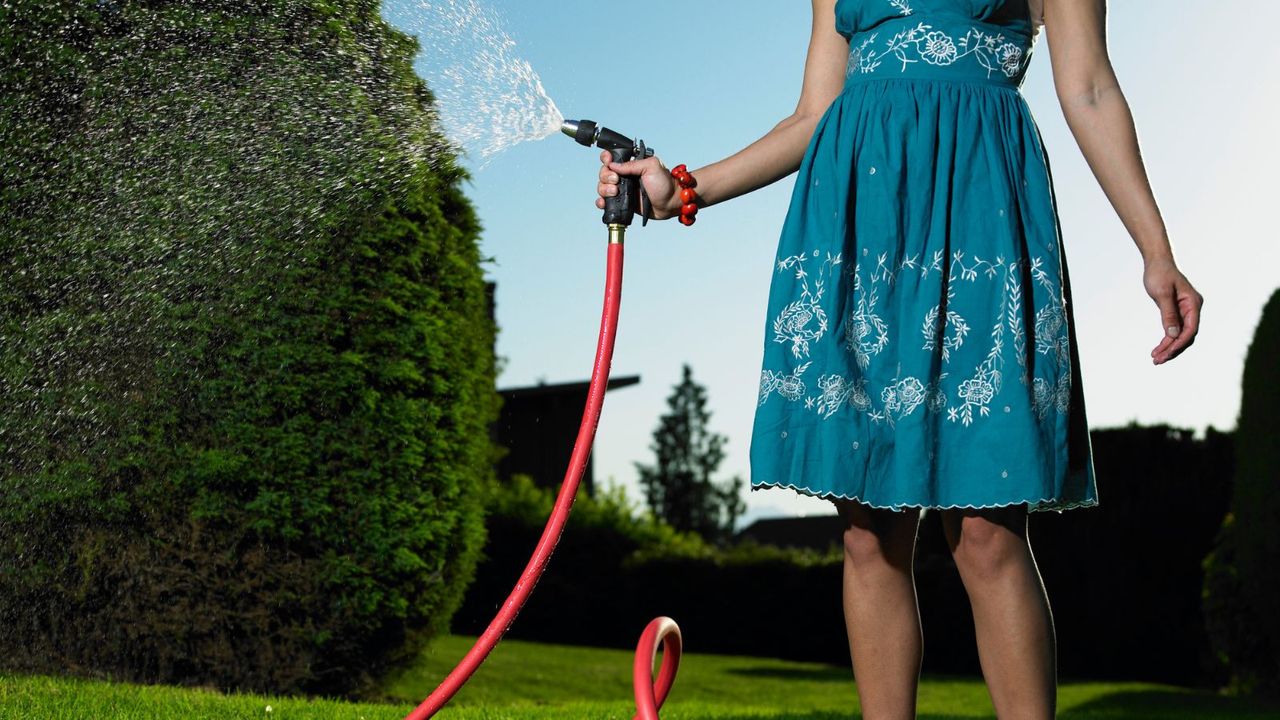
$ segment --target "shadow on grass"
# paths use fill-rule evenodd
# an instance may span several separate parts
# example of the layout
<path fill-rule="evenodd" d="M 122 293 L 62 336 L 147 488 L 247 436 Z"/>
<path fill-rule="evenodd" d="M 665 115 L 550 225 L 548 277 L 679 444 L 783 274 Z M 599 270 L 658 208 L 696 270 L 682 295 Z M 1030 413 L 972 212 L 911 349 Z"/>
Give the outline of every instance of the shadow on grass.
<path fill-rule="evenodd" d="M 1060 714 L 1062 720 L 1090 720 L 1096 718 L 1108 718 L 1178 720 L 1254 719 L 1258 720 L 1280 718 L 1280 702 L 1217 695 L 1204 691 L 1179 691 L 1153 688 L 1145 690 L 1123 690 L 1110 693 L 1076 706 Z"/>
<path fill-rule="evenodd" d="M 845 712 L 834 710 L 816 710 L 808 712 L 793 712 L 781 710 L 777 712 L 754 712 L 744 715 L 717 715 L 715 720 L 860 720 L 864 717 L 859 712 L 849 711 Z M 915 716 L 917 720 L 974 720 L 973 715 L 938 715 L 931 712 L 926 712 Z"/>
<path fill-rule="evenodd" d="M 776 713 L 758 712 L 740 715 L 716 715 L 714 720 L 861 720 L 861 714 L 856 713 L 829 711 L 797 712 L 780 711 Z M 926 720 L 926 716 L 921 716 L 919 720 Z M 927 720 L 940 720 L 937 718 L 929 718 Z"/>
<path fill-rule="evenodd" d="M 1227 697 L 1192 691 L 1182 692 L 1154 689 L 1116 692 L 1075 707 L 1058 715 L 1063 720 L 1107 720 L 1111 718 L 1130 720 L 1273 720 L 1280 717 L 1280 703 L 1251 699 Z M 862 714 L 854 712 L 826 711 L 779 711 L 743 714 L 717 715 L 715 720 L 862 720 Z M 973 716 L 932 713 L 921 713 L 916 720 L 973 720 Z"/>
<path fill-rule="evenodd" d="M 728 674 L 753 678 L 766 678 L 784 680 L 804 680 L 824 682 L 842 682 L 853 683 L 852 671 L 841 667 L 832 666 L 828 668 L 815 669 L 787 668 L 743 665 L 726 668 L 722 671 Z"/>

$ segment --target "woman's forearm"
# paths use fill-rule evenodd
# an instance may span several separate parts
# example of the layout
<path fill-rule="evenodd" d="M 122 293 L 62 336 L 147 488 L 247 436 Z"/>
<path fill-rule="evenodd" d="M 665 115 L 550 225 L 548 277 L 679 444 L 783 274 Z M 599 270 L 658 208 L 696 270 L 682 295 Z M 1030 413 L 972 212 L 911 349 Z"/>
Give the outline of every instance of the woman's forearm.
<path fill-rule="evenodd" d="M 794 172 L 798 169 L 818 121 L 819 116 L 803 113 L 795 113 L 780 122 L 761 138 L 734 154 L 719 161 L 691 171 L 698 183 L 699 206 L 707 206 L 722 202 L 766 186 Z"/>
<path fill-rule="evenodd" d="M 1089 87 L 1058 94 L 1067 123 L 1098 182 L 1138 247 L 1145 264 L 1157 259 L 1173 259 L 1170 242 L 1143 164 L 1134 123 L 1129 106 L 1113 74 L 1109 73 Z"/>

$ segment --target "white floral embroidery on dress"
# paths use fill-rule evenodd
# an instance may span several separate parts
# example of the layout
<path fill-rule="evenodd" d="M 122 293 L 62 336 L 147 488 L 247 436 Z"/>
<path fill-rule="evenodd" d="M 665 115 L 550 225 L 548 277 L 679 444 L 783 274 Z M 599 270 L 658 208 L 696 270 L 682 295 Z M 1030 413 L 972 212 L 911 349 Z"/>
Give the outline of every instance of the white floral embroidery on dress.
<path fill-rule="evenodd" d="M 828 419 L 846 404 L 877 422 L 885 421 L 891 425 L 923 404 L 926 412 L 945 412 L 948 420 L 968 426 L 977 418 L 989 416 L 992 402 L 1001 393 L 1006 338 L 1012 342 L 1014 355 L 1021 368 L 1020 382 L 1031 385 L 1031 406 L 1040 419 L 1050 411 L 1067 412 L 1070 399 L 1070 373 L 1063 371 L 1071 359 L 1064 301 L 1038 256 L 1027 261 L 1028 274 L 1043 290 L 1048 302 L 1036 312 L 1035 332 L 1036 352 L 1046 357 L 1058 380 L 1054 384 L 1040 376 L 1031 381 L 1026 363 L 1022 289 L 1023 261 L 1007 262 L 1001 255 L 989 260 L 956 250 L 948 265 L 947 306 L 955 299 L 957 285 L 1002 278 L 1001 311 L 992 326 L 989 353 L 954 389 L 958 402 L 951 404 L 941 382 L 950 374 L 942 371 L 931 383 L 913 375 L 902 376 L 900 362 L 894 378 L 880 390 L 878 408 L 867 388 L 866 375 L 819 374 L 814 395 L 803 377 L 812 364 L 810 360 L 788 371 L 763 369 L 758 403 L 763 405 L 774 392 L 791 402 L 804 400 L 804 407 Z M 886 253 L 879 254 L 868 283 L 863 280 L 861 263 L 855 262 L 852 274 L 855 304 L 842 324 L 845 347 L 854 353 L 859 368 L 865 370 L 889 342 L 891 325 L 876 313 L 881 285 L 890 285 L 906 268 L 919 269 L 922 277 L 941 269 L 942 251 L 936 251 L 929 263 L 920 262 L 918 253 L 891 264 Z M 828 328 L 827 315 L 821 305 L 829 275 L 841 262 L 841 254 L 828 254 L 815 278 L 803 269 L 810 256 L 804 253 L 779 260 L 778 272 L 795 268 L 802 298 L 786 306 L 774 320 L 775 342 L 792 344 L 793 356 L 806 357 Z M 963 344 L 972 326 L 957 312 L 937 304 L 924 313 L 922 351 L 940 350 L 944 362 Z"/>
<path fill-rule="evenodd" d="M 918 406 L 925 402 L 927 412 L 939 412 L 946 404 L 945 394 L 939 387 L 940 381 L 949 374 L 945 372 L 939 374 L 937 381 L 925 385 L 918 378 L 911 376 L 901 378 L 901 367 L 899 363 L 897 373 L 892 381 L 882 390 L 881 399 L 884 404 L 884 417 L 892 427 L 895 420 L 910 414 Z M 878 420 L 875 413 L 869 413 L 873 420 Z"/>
<path fill-rule="evenodd" d="M 937 250 L 928 265 L 921 264 L 918 253 L 902 260 L 896 269 L 891 269 L 886 265 L 887 253 L 878 254 L 876 269 L 871 276 L 872 281 L 884 279 L 891 284 L 902 270 L 908 267 L 920 269 L 922 279 L 928 276 L 930 272 L 935 270 L 940 272 L 943 254 L 943 250 Z"/>
<path fill-rule="evenodd" d="M 890 5 L 898 9 L 903 16 L 910 15 L 913 11 L 906 0 L 889 0 Z"/>
<path fill-rule="evenodd" d="M 954 38 L 943 30 L 934 30 L 933 25 L 921 22 L 914 27 L 895 33 L 882 49 L 870 49 L 880 32 L 873 32 L 851 51 L 845 74 L 874 72 L 888 55 L 896 56 L 901 62 L 901 70 L 906 70 L 907 64 L 922 61 L 935 65 L 949 65 L 965 57 L 972 57 L 991 74 L 998 71 L 1009 77 L 1016 77 L 1030 57 L 1020 44 L 1011 41 L 1002 33 L 991 33 L 972 27 L 962 36 Z"/>
<path fill-rule="evenodd" d="M 1055 292 L 1050 292 L 1052 301 L 1037 311 L 1035 328 L 1037 352 L 1048 355 L 1059 368 L 1070 366 L 1070 348 L 1065 306 L 1060 296 Z M 1055 385 L 1051 385 L 1043 378 L 1037 377 L 1033 384 L 1032 407 L 1041 419 L 1052 409 L 1065 413 L 1069 408 L 1071 389 L 1071 376 L 1069 372 L 1061 372 Z M 1043 269 L 1041 259 L 1037 257 L 1031 263 L 1030 271 L 1034 280 L 1050 291 L 1055 287 L 1048 275 Z"/>
<path fill-rule="evenodd" d="M 769 370 L 763 371 L 761 379 L 759 404 L 764 404 L 772 392 L 777 391 L 779 395 L 789 400 L 797 400 L 805 394 L 805 385 L 800 376 L 806 371 L 812 361 L 799 365 L 788 375 Z"/>
<path fill-rule="evenodd" d="M 942 359 L 946 363 L 950 358 L 950 352 L 962 346 L 965 335 L 971 330 L 969 324 L 957 311 L 948 309 L 945 314 L 945 322 L 940 321 L 941 303 L 932 307 L 926 314 L 922 327 L 924 338 L 923 350 L 933 350 L 940 342 Z M 947 304 L 955 298 L 954 288 L 948 284 Z M 949 328 L 951 335 L 946 334 Z"/>
<path fill-rule="evenodd" d="M 803 265 L 810 257 L 803 253 L 779 260 L 777 264 L 778 271 L 796 267 L 796 277 L 801 283 L 801 298 L 785 307 L 772 324 L 776 342 L 791 342 L 793 355 L 797 358 L 808 356 L 810 343 L 819 340 L 828 327 L 827 316 L 820 303 L 825 291 L 825 279 L 820 272 L 814 279 L 812 288 L 809 282 L 809 275 Z M 823 265 L 823 271 L 842 263 L 840 253 L 833 255 L 828 253 Z"/>
<path fill-rule="evenodd" d="M 869 292 L 864 292 L 859 263 L 855 262 L 854 285 L 854 295 L 857 301 L 853 311 L 846 316 L 843 328 L 846 348 L 853 352 L 859 367 L 866 369 L 869 365 L 872 356 L 879 353 L 889 343 L 888 324 L 875 312 L 878 301 L 878 292 L 874 284 Z M 870 338 L 874 330 L 875 335 L 874 339 Z"/>
<path fill-rule="evenodd" d="M 968 426 L 973 420 L 975 407 L 981 417 L 990 413 L 990 402 L 1001 390 L 1004 338 L 1006 326 L 1014 344 L 1014 355 L 1022 369 L 1020 379 L 1023 384 L 1030 382 L 1025 361 L 1025 335 L 1022 325 L 1021 261 L 1007 263 L 999 256 L 992 262 L 976 256 L 971 264 L 966 264 L 962 250 L 953 254 L 952 271 L 959 267 L 959 280 L 977 280 L 979 270 L 988 278 L 993 278 L 1003 269 L 1004 280 L 1003 313 L 996 321 L 991 330 L 992 346 L 987 356 L 975 369 L 973 375 L 960 384 L 957 394 L 964 402 L 948 408 L 948 419 Z M 1047 304 L 1037 312 L 1035 330 L 1037 351 L 1048 356 L 1060 379 L 1052 389 L 1044 378 L 1038 378 L 1033 382 L 1031 403 L 1039 418 L 1043 418 L 1052 406 L 1065 413 L 1069 408 L 1070 373 L 1060 371 L 1069 361 L 1069 340 L 1064 323 L 1057 320 L 1065 317 L 1061 295 L 1043 268 L 1043 258 L 1035 257 L 1030 260 L 1029 271 L 1033 279 L 1042 286 L 1049 299 Z"/>

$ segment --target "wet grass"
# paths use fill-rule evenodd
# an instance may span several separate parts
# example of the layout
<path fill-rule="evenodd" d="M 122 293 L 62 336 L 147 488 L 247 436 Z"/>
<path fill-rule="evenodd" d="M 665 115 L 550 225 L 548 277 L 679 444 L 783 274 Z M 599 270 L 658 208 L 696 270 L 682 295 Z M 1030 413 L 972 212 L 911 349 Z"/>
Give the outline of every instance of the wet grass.
<path fill-rule="evenodd" d="M 196 718 L 215 720 L 391 720 L 401 718 L 431 691 L 473 644 L 474 636 L 441 637 L 414 667 L 384 686 L 385 703 L 356 703 L 220 693 L 204 690 L 34 676 L 0 675 L 0 707 L 7 719 L 90 718 L 105 720 L 162 720 Z M 444 720 L 515 720 L 606 719 L 629 720 L 634 714 L 630 673 L 633 652 L 504 640 L 438 717 Z M 847 720 L 860 717 L 851 672 L 843 667 L 762 658 L 696 654 L 685 654 L 671 697 L 661 713 L 664 720 Z M 1151 683 L 1065 682 L 1059 688 L 1059 717 L 1068 720 L 1156 719 L 1163 720 L 1261 720 L 1280 717 L 1280 706 Z M 979 678 L 925 676 L 920 687 L 919 717 L 925 720 L 995 717 L 984 685 Z"/>

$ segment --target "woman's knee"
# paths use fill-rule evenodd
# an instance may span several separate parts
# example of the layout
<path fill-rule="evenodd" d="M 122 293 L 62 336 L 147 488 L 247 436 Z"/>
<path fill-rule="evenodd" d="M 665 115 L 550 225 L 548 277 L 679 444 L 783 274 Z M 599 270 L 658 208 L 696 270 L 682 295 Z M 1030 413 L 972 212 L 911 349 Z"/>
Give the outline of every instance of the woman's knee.
<path fill-rule="evenodd" d="M 967 510 L 944 519 L 944 524 L 949 525 L 948 539 L 954 559 L 958 567 L 965 571 L 985 575 L 996 574 L 1013 562 L 1020 560 L 1027 552 L 1029 547 L 1026 535 L 1026 512 L 1024 506 L 1018 506 L 1013 509 Z"/>
<path fill-rule="evenodd" d="M 887 554 L 883 539 L 871 529 L 852 525 L 847 525 L 842 533 L 842 544 L 845 556 L 851 560 L 855 565 L 861 566 L 873 562 L 883 562 Z"/>
<path fill-rule="evenodd" d="M 890 562 L 899 563 L 909 559 L 914 549 L 915 533 L 918 526 L 919 510 L 910 508 L 904 511 L 875 508 L 852 500 L 838 499 L 833 501 L 843 522 L 842 543 L 844 554 L 856 565 Z"/>

